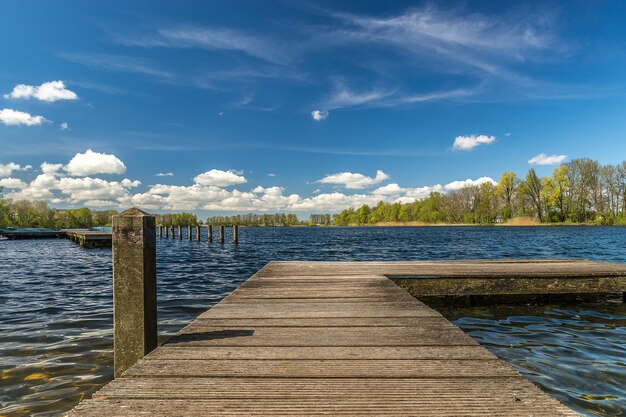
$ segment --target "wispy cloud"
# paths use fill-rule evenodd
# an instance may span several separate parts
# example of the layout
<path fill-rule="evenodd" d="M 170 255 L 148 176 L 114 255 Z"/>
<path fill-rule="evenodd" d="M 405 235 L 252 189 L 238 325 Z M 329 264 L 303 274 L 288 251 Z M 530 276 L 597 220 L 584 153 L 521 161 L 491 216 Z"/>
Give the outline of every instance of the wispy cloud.
<path fill-rule="evenodd" d="M 165 173 L 158 173 L 154 175 L 158 177 L 164 177 L 173 176 L 175 175 L 171 172 L 167 172 Z"/>
<path fill-rule="evenodd" d="M 240 52 L 253 57 L 277 64 L 286 64 L 291 60 L 291 56 L 282 45 L 282 41 L 275 39 L 271 39 L 259 34 L 250 34 L 229 28 L 190 26 L 180 26 L 159 29 L 155 32 L 137 36 L 116 36 L 116 40 L 121 44 L 128 46 L 184 48 L 197 48 Z"/>
<path fill-rule="evenodd" d="M 95 53 L 67 53 L 65 52 L 60 54 L 60 57 L 69 61 L 94 68 L 107 71 L 132 73 L 148 75 L 160 78 L 169 79 L 173 78 L 173 74 L 167 71 L 157 68 L 147 60 L 142 58 L 130 56 Z"/>
<path fill-rule="evenodd" d="M 502 69 L 500 64 L 505 60 L 522 61 L 529 59 L 538 52 L 552 47 L 554 43 L 553 35 L 547 30 L 546 19 L 537 19 L 532 16 L 512 16 L 508 18 L 456 11 L 443 11 L 435 7 L 427 7 L 419 9 L 414 9 L 398 15 L 387 17 L 372 17 L 341 13 L 330 14 L 348 25 L 337 33 L 345 40 L 372 42 L 388 45 L 408 52 L 417 57 L 430 59 L 432 63 L 454 62 L 493 74 L 498 74 Z"/>
<path fill-rule="evenodd" d="M 327 108 L 334 109 L 354 107 L 366 107 L 375 108 L 392 107 L 427 102 L 459 98 L 471 96 L 477 93 L 479 87 L 465 88 L 420 93 L 416 93 L 399 89 L 390 90 L 380 89 L 359 92 L 350 90 L 343 85 L 331 93 L 330 97 L 324 104 Z"/>

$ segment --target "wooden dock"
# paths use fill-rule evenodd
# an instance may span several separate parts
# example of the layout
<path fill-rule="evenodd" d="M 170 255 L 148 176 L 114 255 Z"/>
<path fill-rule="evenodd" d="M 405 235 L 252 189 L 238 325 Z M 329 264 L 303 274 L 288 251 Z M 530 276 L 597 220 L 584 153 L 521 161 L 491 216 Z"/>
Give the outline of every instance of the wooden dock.
<path fill-rule="evenodd" d="M 552 279 L 551 288 L 558 292 L 560 285 L 570 288 L 570 280 L 589 279 L 598 285 L 598 290 L 626 291 L 626 266 L 584 261 L 542 261 L 370 262 L 273 262 L 265 266 L 227 297 L 129 369 L 123 377 L 115 380 L 70 412 L 68 416 L 275 416 L 279 415 L 406 416 L 573 416 L 578 415 L 550 397 L 435 311 L 410 295 L 386 276 L 415 277 L 416 285 L 423 279 L 445 278 L 454 279 L 539 279 L 538 286 L 546 285 L 544 279 Z M 496 287 L 481 285 L 480 292 Z M 589 282 L 584 291 L 592 290 Z"/>
<path fill-rule="evenodd" d="M 67 229 L 62 231 L 69 240 L 79 244 L 82 248 L 91 248 L 112 247 L 112 232 L 107 232 L 90 230 L 76 229 Z"/>

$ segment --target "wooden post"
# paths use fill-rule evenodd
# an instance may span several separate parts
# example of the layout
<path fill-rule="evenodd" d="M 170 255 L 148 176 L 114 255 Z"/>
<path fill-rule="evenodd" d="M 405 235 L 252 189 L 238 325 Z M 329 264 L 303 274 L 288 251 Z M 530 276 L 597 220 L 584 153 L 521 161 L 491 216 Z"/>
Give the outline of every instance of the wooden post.
<path fill-rule="evenodd" d="M 199 225 L 197 225 L 196 228 L 196 237 L 199 242 L 201 239 L 201 229 Z"/>
<path fill-rule="evenodd" d="M 162 238 L 163 236 L 163 227 L 161 224 L 159 227 L 159 238 Z"/>
<path fill-rule="evenodd" d="M 169 237 L 169 227 L 167 226 L 165 226 L 166 239 L 170 238 Z"/>
<path fill-rule="evenodd" d="M 179 240 L 182 240 L 183 238 L 182 229 L 182 225 L 179 225 L 178 228 L 178 234 Z"/>
<path fill-rule="evenodd" d="M 221 225 L 219 231 L 219 235 L 220 243 L 223 244 L 225 240 L 224 239 L 224 227 L 225 226 Z"/>
<path fill-rule="evenodd" d="M 239 243 L 238 234 L 238 225 L 234 225 L 233 228 L 233 242 L 234 244 L 238 244 Z"/>
<path fill-rule="evenodd" d="M 208 241 L 210 244 L 213 240 L 213 232 L 212 225 L 208 225 L 207 231 L 208 235 Z"/>
<path fill-rule="evenodd" d="M 192 240 L 192 226 L 190 225 L 188 225 L 188 240 Z"/>
<path fill-rule="evenodd" d="M 114 376 L 119 377 L 131 366 L 157 346 L 157 311 L 156 288 L 156 240 L 155 217 L 136 208 L 132 208 L 113 217 L 112 240 L 113 268 L 114 332 Z"/>

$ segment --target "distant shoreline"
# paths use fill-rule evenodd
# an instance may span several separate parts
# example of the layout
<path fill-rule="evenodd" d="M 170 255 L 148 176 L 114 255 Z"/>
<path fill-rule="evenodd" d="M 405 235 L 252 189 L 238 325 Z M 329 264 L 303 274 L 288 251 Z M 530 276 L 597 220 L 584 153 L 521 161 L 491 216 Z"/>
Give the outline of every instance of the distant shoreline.
<path fill-rule="evenodd" d="M 619 225 L 604 225 L 588 223 L 536 223 L 530 224 L 508 223 L 495 223 L 488 224 L 466 223 L 431 223 L 409 222 L 380 222 L 380 223 L 357 225 L 358 224 L 340 225 L 302 225 L 282 226 L 285 227 L 295 227 L 299 228 L 304 227 L 362 227 L 366 228 L 369 227 L 562 227 L 585 226 L 591 227 L 595 226 L 608 227 L 623 227 Z M 267 227 L 265 226 L 239 226 L 242 227 Z"/>

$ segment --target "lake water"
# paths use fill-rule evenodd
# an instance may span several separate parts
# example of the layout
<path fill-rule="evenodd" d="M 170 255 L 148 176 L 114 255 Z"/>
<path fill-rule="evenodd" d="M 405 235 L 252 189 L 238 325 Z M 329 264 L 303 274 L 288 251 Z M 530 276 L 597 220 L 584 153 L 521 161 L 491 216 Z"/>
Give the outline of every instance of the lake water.
<path fill-rule="evenodd" d="M 164 339 L 221 299 L 270 260 L 382 260 L 528 258 L 567 257 L 626 263 L 626 228 L 594 227 L 427 227 L 423 228 L 240 228 L 240 245 L 211 243 L 183 240 L 158 240 L 158 267 L 159 332 Z M 36 240 L 32 241 L 0 241 L 0 416 L 53 416 L 62 414 L 112 379 L 112 301 L 110 249 L 83 249 L 66 240 Z M 546 391 L 582 414 L 597 416 L 626 416 L 626 307 L 619 297 L 600 297 L 596 299 L 557 305 L 490 306 L 459 308 L 443 307 L 439 310 L 463 329 Z"/>

